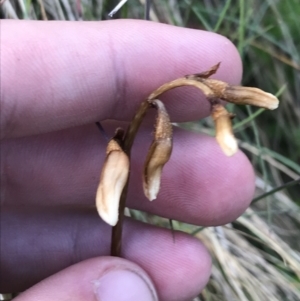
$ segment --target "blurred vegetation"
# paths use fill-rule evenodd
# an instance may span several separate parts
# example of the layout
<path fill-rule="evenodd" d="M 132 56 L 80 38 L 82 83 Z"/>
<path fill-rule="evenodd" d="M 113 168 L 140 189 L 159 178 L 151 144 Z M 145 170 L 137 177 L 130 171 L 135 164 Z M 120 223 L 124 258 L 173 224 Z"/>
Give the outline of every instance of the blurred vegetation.
<path fill-rule="evenodd" d="M 176 229 L 191 233 L 203 240 L 213 256 L 213 267 L 211 279 L 207 287 L 196 300 L 300 300 L 300 188 L 299 184 L 300 174 L 300 11 L 299 0 L 235 0 L 205 0 L 201 1 L 189 0 L 152 0 L 150 15 L 152 21 L 217 32 L 229 38 L 239 50 L 244 65 L 243 85 L 257 87 L 279 96 L 280 106 L 277 111 L 266 112 L 262 109 L 243 108 L 230 104 L 229 109 L 235 113 L 234 129 L 241 145 L 255 167 L 257 194 L 252 206 L 236 221 L 223 227 L 199 228 L 174 221 L 173 224 Z M 35 0 L 6 0 L 0 8 L 1 18 L 53 20 L 98 20 L 109 19 L 108 14 L 120 1 L 94 0 Z M 145 0 L 128 0 L 113 18 L 127 18 L 144 19 Z M 180 125 L 191 130 L 212 134 L 212 121 L 207 119 L 192 123 Z M 141 220 L 168 227 L 168 221 L 136 211 L 131 211 L 132 216 Z"/>

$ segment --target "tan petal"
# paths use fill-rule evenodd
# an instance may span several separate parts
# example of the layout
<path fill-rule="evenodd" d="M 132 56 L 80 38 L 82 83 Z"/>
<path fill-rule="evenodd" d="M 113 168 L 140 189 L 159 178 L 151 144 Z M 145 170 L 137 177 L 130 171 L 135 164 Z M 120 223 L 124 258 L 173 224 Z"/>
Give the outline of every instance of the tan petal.
<path fill-rule="evenodd" d="M 172 140 L 169 138 L 156 141 L 153 141 L 148 153 L 144 169 L 143 178 L 143 187 L 145 195 L 150 201 L 156 199 L 158 193 L 160 188 L 161 175 L 163 167 L 169 159 L 171 155 L 172 149 Z"/>
<path fill-rule="evenodd" d="M 160 183 L 162 170 L 164 165 L 169 159 L 171 155 L 172 149 L 172 126 L 170 121 L 169 116 L 162 102 L 158 100 L 153 100 L 152 103 L 158 110 L 158 115 L 155 128 L 154 139 L 148 152 L 144 168 L 143 177 L 143 184 L 144 192 L 147 198 L 151 201 L 156 199 L 158 193 L 160 188 Z"/>
<path fill-rule="evenodd" d="M 101 174 L 100 181 L 97 191 L 96 196 L 96 204 L 97 210 L 101 218 L 107 223 L 112 226 L 116 226 L 118 219 L 118 214 L 120 198 L 121 194 L 126 183 L 128 178 L 129 172 L 129 158 L 123 151 L 115 140 L 111 140 L 107 148 L 108 152 Z"/>
<path fill-rule="evenodd" d="M 222 99 L 238 104 L 245 105 L 245 104 L 252 105 L 264 108 L 271 110 L 278 108 L 279 102 L 278 98 L 272 94 L 263 91 L 257 88 L 248 87 L 234 86 L 228 86 L 225 90 Z"/>
<path fill-rule="evenodd" d="M 202 82 L 206 84 L 214 93 L 214 97 L 222 99 L 226 101 L 240 105 L 252 105 L 272 110 L 276 109 L 279 105 L 279 101 L 277 97 L 270 93 L 265 92 L 262 90 L 257 88 L 238 86 L 231 86 L 224 82 L 218 80 L 212 79 L 203 79 Z"/>
<path fill-rule="evenodd" d="M 238 149 L 238 145 L 233 133 L 231 121 L 231 114 L 220 104 L 215 104 L 214 106 L 213 104 L 212 114 L 215 124 L 216 135 L 216 139 L 223 151 L 227 156 L 231 156 L 235 154 L 236 153 Z"/>

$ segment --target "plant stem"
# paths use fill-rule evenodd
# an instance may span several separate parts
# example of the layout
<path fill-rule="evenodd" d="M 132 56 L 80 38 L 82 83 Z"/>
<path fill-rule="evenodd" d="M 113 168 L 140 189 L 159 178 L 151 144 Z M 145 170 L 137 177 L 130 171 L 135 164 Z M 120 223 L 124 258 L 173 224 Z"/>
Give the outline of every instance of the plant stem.
<path fill-rule="evenodd" d="M 121 256 L 122 236 L 122 228 L 124 216 L 124 212 L 125 208 L 129 182 L 130 176 L 130 170 L 129 172 L 128 179 L 120 197 L 119 210 L 119 219 L 117 224 L 112 229 L 111 252 L 111 256 Z M 124 138 L 122 147 L 124 151 L 128 156 L 130 160 L 131 149 L 134 139 L 142 121 L 147 111 L 151 104 L 146 100 L 141 105 L 137 113 L 134 117 L 128 128 Z M 145 8 L 145 12 L 144 16 L 145 20 L 150 20 L 150 12 L 151 4 L 152 0 L 146 0 Z"/>
<path fill-rule="evenodd" d="M 119 218 L 117 224 L 112 229 L 111 252 L 111 256 L 116 256 L 121 257 L 122 237 L 122 233 L 124 214 L 124 210 L 126 205 L 126 201 L 127 195 L 130 176 L 130 170 L 129 172 L 128 179 L 120 197 L 119 210 Z M 145 115 L 147 111 L 150 106 L 150 102 L 146 101 L 142 102 L 138 111 L 134 117 L 127 130 L 121 146 L 130 159 L 131 148 L 137 132 Z"/>

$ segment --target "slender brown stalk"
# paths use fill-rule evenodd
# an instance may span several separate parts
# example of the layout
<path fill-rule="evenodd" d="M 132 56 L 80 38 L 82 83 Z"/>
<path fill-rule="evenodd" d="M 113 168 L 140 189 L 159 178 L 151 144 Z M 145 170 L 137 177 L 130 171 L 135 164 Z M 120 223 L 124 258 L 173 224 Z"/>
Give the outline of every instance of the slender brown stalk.
<path fill-rule="evenodd" d="M 122 231 L 123 222 L 124 216 L 124 211 L 126 203 L 128 188 L 130 177 L 130 170 L 128 179 L 120 197 L 119 210 L 119 218 L 117 224 L 112 229 L 111 252 L 111 256 L 116 256 L 120 257 L 121 253 Z M 123 149 L 130 159 L 131 148 L 137 132 L 146 113 L 150 106 L 150 102 L 146 100 L 146 101 L 142 102 L 138 111 L 134 117 L 127 130 L 122 144 Z"/>
<path fill-rule="evenodd" d="M 170 90 L 178 87 L 187 86 L 193 86 L 199 89 L 205 94 L 207 98 L 213 97 L 215 93 L 212 89 L 203 83 L 194 79 L 186 78 L 180 78 L 165 84 L 161 86 L 152 93 L 150 95 L 148 99 L 150 101 L 156 98 L 163 93 Z"/>
<path fill-rule="evenodd" d="M 111 247 L 111 256 L 115 256 L 119 257 L 121 256 L 122 238 L 123 222 L 124 216 L 124 212 L 126 201 L 128 188 L 129 180 L 128 180 L 122 192 L 120 200 L 119 209 L 119 218 L 117 224 L 112 228 Z M 129 176 L 130 178 L 130 173 Z"/>

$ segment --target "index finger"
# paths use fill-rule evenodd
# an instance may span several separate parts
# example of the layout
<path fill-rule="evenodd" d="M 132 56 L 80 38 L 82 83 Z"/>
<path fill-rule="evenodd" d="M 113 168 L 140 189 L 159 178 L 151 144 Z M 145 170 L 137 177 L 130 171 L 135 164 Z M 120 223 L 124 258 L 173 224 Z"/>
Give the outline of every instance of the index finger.
<path fill-rule="evenodd" d="M 106 119 L 127 120 L 131 118 L 139 103 L 156 88 L 165 82 L 187 74 L 203 71 L 220 61 L 221 65 L 216 77 L 230 83 L 239 83 L 241 76 L 241 61 L 235 48 L 229 40 L 216 34 L 198 30 L 186 29 L 151 22 L 127 20 L 96 22 L 59 22 L 13 21 L 1 20 L 1 120 L 1 138 L 15 137 L 47 132 Z M 195 97 L 186 93 L 182 103 L 176 100 L 178 91 L 168 95 L 174 99 L 170 107 L 172 121 L 186 121 L 202 117 L 208 113 L 209 106 L 199 94 Z"/>

